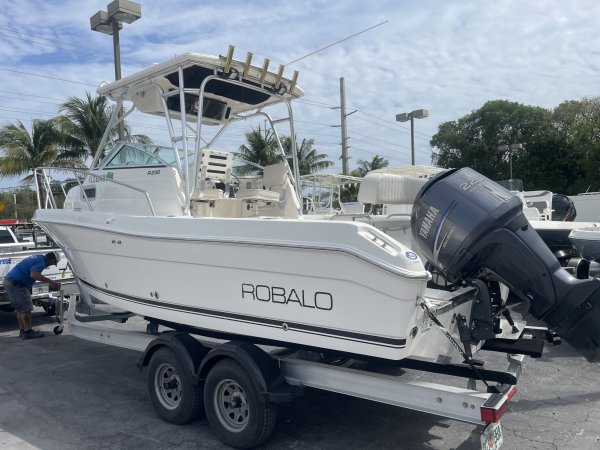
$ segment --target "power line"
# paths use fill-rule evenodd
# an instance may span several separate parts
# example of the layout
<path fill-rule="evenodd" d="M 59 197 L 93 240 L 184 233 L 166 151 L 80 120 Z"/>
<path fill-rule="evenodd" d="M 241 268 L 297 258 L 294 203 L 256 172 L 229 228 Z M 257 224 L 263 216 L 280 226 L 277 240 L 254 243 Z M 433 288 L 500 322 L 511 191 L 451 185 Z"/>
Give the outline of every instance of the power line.
<path fill-rule="evenodd" d="M 96 84 L 92 84 L 70 80 L 60 78 L 56 77 L 50 77 L 52 76 L 38 74 L 11 69 L 0 67 L 0 70 L 16 73 L 33 76 L 44 78 L 52 79 L 54 80 L 66 82 L 83 85 L 94 87 L 98 87 L 97 86 Z"/>
<path fill-rule="evenodd" d="M 333 105 L 305 98 L 301 98 L 296 100 L 296 102 L 301 103 L 306 103 L 317 106 L 320 106 L 326 109 L 331 109 L 336 107 L 340 107 L 337 105 Z"/>
<path fill-rule="evenodd" d="M 401 163 L 406 163 L 406 161 L 397 157 L 393 156 L 389 156 L 384 154 L 381 153 L 383 152 L 376 152 L 363 149 L 359 147 L 354 149 L 373 156 L 381 156 L 387 160 L 397 161 Z"/>
<path fill-rule="evenodd" d="M 409 147 L 381 139 L 356 132 L 350 131 L 353 136 L 362 136 L 370 141 L 364 141 L 355 137 L 354 140 L 367 143 L 371 146 L 375 142 L 391 146 L 395 151 L 398 147 L 406 149 Z M 2 110 L 46 116 L 55 116 L 58 114 L 53 114 L 37 110 L 35 111 L 11 108 L 0 108 Z M 149 129 L 163 130 L 163 126 L 154 126 L 132 122 L 129 122 L 130 126 Z M 21 72 L 14 70 L 14 72 L 54 79 L 61 81 L 70 82 L 89 85 L 89 84 L 37 74 L 32 74 L 25 72 Z M 59 101 L 59 99 L 55 99 L 48 97 L 39 96 L 31 94 L 20 93 L 16 93 L 8 91 L 0 91 L 1 92 L 9 93 L 15 95 L 22 95 L 39 98 L 45 98 Z M 381 124 L 366 120 L 359 117 L 359 120 L 379 126 L 397 132 L 402 131 L 394 127 L 387 127 Z M 330 108 L 327 104 L 320 102 L 309 100 L 305 102 L 311 106 Z M 297 121 L 295 122 L 324 127 L 330 127 L 330 125 L 321 123 L 306 121 Z M 369 117 L 372 117 L 381 122 L 390 124 L 393 123 L 377 117 L 357 109 L 360 113 Z M 315 143 L 318 145 L 327 146 L 340 145 L 339 143 L 335 144 Z M 428 154 L 428 152 L 418 149 L 419 153 Z M 362 151 L 372 154 L 378 154 L 375 152 L 369 152 L 363 149 Z M 54 104 L 50 102 L 39 102 L 41 103 Z M 326 136 L 334 136 L 330 133 L 327 133 Z M 140 115 L 140 117 L 149 118 L 146 116 Z M 9 70 L 1 68 L 0 70 Z M 357 149 L 356 146 L 351 148 Z"/>
<path fill-rule="evenodd" d="M 379 142 L 394 146 L 395 147 L 401 147 L 409 150 L 411 149 L 400 144 L 394 143 L 377 138 L 374 138 L 370 136 L 355 132 L 351 132 L 351 134 L 359 136 L 373 140 Z"/>
<path fill-rule="evenodd" d="M 12 69 L 0 68 L 2 70 L 14 72 L 18 73 L 61 81 L 79 84 L 96 87 L 96 85 L 80 82 L 72 80 L 68 80 L 50 76 L 19 71 Z M 303 102 L 324 108 L 330 108 L 334 107 L 324 103 L 307 99 Z M 358 109 L 357 110 L 359 113 L 376 119 L 384 123 L 393 124 L 393 122 L 390 122 Z M 359 117 L 359 120 L 365 121 L 365 122 L 377 125 L 393 131 L 400 131 L 396 127 L 392 128 L 383 126 L 383 125 L 368 121 Z M 331 126 L 326 124 L 304 121 L 297 121 L 295 122 L 321 126 Z M 432 137 L 422 132 L 416 132 L 416 134 L 420 134 L 426 136 L 430 139 Z M 426 139 L 424 138 L 418 137 L 421 139 Z"/>
<path fill-rule="evenodd" d="M 58 44 L 65 45 L 73 47 L 90 52 L 94 52 L 94 50 L 84 47 L 73 44 L 47 38 L 40 36 L 27 33 L 7 28 L 1 27 L 0 26 L 0 30 L 11 32 L 17 34 L 36 38 L 37 39 L 41 39 L 49 42 L 53 42 Z M 11 35 L 6 37 L 12 37 Z"/>
<path fill-rule="evenodd" d="M 92 55 L 98 56 L 101 54 L 96 50 L 76 45 L 31 34 L 0 27 L 0 30 L 2 30 L 17 34 L 47 41 L 50 43 L 39 42 L 5 34 L 0 32 L 0 36 L 4 36 L 13 39 L 45 46 L 49 46 L 74 53 L 77 50 L 61 47 L 61 45 L 69 46 Z M 146 67 L 148 64 L 128 58 L 128 62 L 132 65 L 136 65 L 142 67 Z M 111 57 L 107 51 L 106 55 L 102 54 L 107 58 Z"/>
<path fill-rule="evenodd" d="M 0 96 L 0 98 L 15 100 L 23 101 L 27 102 L 31 102 L 47 104 L 51 104 L 56 105 L 60 103 L 55 102 L 49 102 L 37 100 L 29 99 L 25 99 L 16 97 Z"/>
<path fill-rule="evenodd" d="M 356 119 L 369 123 L 376 125 L 381 126 L 392 131 L 410 133 L 410 131 L 406 128 L 398 125 L 398 124 L 365 112 L 360 109 L 352 107 L 348 108 L 355 110 L 359 113 L 369 117 L 373 118 L 386 124 L 392 125 L 392 127 L 387 127 L 381 124 L 369 121 L 365 119 L 355 116 Z M 302 103 L 306 103 L 310 105 L 318 106 L 325 109 L 340 108 L 334 105 L 330 105 L 320 102 L 311 100 L 303 99 L 296 100 Z M 422 135 L 417 137 L 421 139 L 425 139 L 430 140 L 432 136 L 422 132 L 416 131 L 415 132 L 416 135 Z"/>
<path fill-rule="evenodd" d="M 70 50 L 51 43 L 46 43 L 34 41 L 30 39 L 22 38 L 15 36 L 8 35 L 4 33 L 0 33 L 0 36 L 3 36 L 12 39 L 18 40 L 32 44 L 51 47 L 69 51 Z M 90 53 L 90 51 L 84 50 L 86 53 Z"/>
<path fill-rule="evenodd" d="M 401 126 L 396 122 L 392 122 L 373 115 L 365 112 L 359 109 L 356 109 L 359 113 L 373 118 L 381 121 L 388 124 L 392 125 L 392 127 L 384 127 L 393 131 L 399 131 L 400 128 L 403 132 L 410 133 L 408 127 Z M 415 130 L 415 134 L 419 134 L 423 136 L 423 140 L 425 138 L 431 139 L 432 136 L 422 132 L 416 131 Z M 374 122 L 369 122 L 364 119 L 359 118 L 359 120 L 365 121 L 369 123 L 373 123 Z M 379 125 L 382 126 L 384 125 Z"/>
<path fill-rule="evenodd" d="M 4 91 L 0 90 L 0 93 L 5 93 L 14 95 L 31 96 L 29 97 L 43 98 L 52 100 L 63 101 L 63 99 L 59 99 L 50 97 L 46 97 L 33 94 L 21 93 L 14 92 L 10 91 Z"/>
<path fill-rule="evenodd" d="M 43 111 L 34 111 L 16 108 L 12 108 L 0 107 L 0 110 L 12 112 L 23 113 L 33 114 L 48 115 L 56 116 L 56 114 L 51 113 Z"/>

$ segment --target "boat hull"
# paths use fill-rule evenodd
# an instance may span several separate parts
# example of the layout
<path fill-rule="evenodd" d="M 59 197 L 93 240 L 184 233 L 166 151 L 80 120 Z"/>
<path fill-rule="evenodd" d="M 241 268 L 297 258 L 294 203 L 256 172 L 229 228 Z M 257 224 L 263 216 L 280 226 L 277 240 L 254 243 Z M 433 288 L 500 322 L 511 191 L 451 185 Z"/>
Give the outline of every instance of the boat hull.
<path fill-rule="evenodd" d="M 600 260 L 600 228 L 593 226 L 594 227 L 577 228 L 573 229 L 568 236 L 570 241 L 582 256 L 583 258 L 596 261 Z"/>
<path fill-rule="evenodd" d="M 401 359 L 414 354 L 434 360 L 447 347 L 431 338 L 431 356 L 420 342 L 418 351 L 412 346 L 423 338 L 414 328 L 424 320 L 422 309 L 417 306 L 417 300 L 424 295 L 428 275 L 418 257 L 395 241 L 382 235 L 386 243 L 374 243 L 373 236 L 379 232 L 366 224 L 315 221 L 142 217 L 118 216 L 82 211 L 58 210 L 39 210 L 35 219 L 63 249 L 71 261 L 83 293 L 92 301 L 101 301 L 139 315 L 206 330 L 389 359 Z"/>

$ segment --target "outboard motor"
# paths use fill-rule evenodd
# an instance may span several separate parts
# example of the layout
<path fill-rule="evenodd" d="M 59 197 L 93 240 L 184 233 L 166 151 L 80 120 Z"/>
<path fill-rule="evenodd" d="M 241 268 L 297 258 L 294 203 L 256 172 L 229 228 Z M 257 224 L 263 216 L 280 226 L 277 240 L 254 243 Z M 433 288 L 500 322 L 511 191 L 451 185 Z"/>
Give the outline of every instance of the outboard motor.
<path fill-rule="evenodd" d="M 552 201 L 552 213 L 551 220 L 556 221 L 566 221 L 571 222 L 575 220 L 576 216 L 576 209 L 573 201 L 567 196 L 563 194 L 553 194 Z"/>
<path fill-rule="evenodd" d="M 411 220 L 413 240 L 427 260 L 451 283 L 472 279 L 503 282 L 513 293 L 530 302 L 530 311 L 533 316 L 544 321 L 552 331 L 557 333 L 574 347 L 591 362 L 600 362 L 600 279 L 579 280 L 568 274 L 526 219 L 520 198 L 491 180 L 469 168 L 447 170 L 435 176 L 422 187 L 415 201 Z"/>

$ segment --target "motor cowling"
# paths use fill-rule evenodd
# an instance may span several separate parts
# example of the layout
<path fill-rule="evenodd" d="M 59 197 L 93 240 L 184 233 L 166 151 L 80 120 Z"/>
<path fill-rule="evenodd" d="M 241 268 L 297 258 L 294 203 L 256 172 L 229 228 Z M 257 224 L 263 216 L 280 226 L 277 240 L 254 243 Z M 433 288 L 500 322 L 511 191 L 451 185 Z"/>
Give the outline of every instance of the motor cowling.
<path fill-rule="evenodd" d="M 552 201 L 552 215 L 551 219 L 554 221 L 564 221 L 573 222 L 577 216 L 576 208 L 573 201 L 567 196 L 563 194 L 553 194 Z"/>
<path fill-rule="evenodd" d="M 592 362 L 600 362 L 600 279 L 579 280 L 567 273 L 524 216 L 522 203 L 518 196 L 470 168 L 461 168 L 440 173 L 427 182 L 420 191 L 414 203 L 411 221 L 413 240 L 421 253 L 450 283 L 470 278 L 503 282 L 520 298 L 529 300 L 531 314 L 544 322 Z"/>

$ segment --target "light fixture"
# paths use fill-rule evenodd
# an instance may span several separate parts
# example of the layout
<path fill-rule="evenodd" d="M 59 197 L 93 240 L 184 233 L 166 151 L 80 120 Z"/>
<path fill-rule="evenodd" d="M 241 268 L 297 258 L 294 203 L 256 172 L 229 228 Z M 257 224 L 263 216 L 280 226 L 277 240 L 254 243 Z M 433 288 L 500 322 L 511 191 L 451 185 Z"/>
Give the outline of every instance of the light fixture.
<path fill-rule="evenodd" d="M 116 20 L 122 22 L 131 23 L 142 17 L 141 16 L 141 5 L 138 3 L 126 0 L 115 0 L 107 5 L 108 15 L 112 20 Z"/>
<path fill-rule="evenodd" d="M 141 4 L 127 0 L 115 0 L 107 5 L 107 11 L 99 11 L 90 17 L 90 25 L 92 30 L 113 36 L 114 63 L 115 65 L 115 80 L 121 80 L 120 46 L 119 41 L 119 30 L 123 28 L 123 23 L 131 23 L 140 18 L 141 18 Z M 124 125 L 122 119 L 123 115 L 121 106 L 119 109 L 119 140 L 124 141 Z"/>
<path fill-rule="evenodd" d="M 425 109 L 417 109 L 419 110 L 414 110 L 408 113 L 401 113 L 396 115 L 396 121 L 401 122 L 405 122 L 410 120 L 411 124 L 411 153 L 412 165 L 415 165 L 415 158 L 414 135 L 414 119 L 420 119 L 425 118 L 429 116 L 429 111 Z"/>
<path fill-rule="evenodd" d="M 108 17 L 108 13 L 105 11 L 98 11 L 97 13 L 90 17 L 90 26 L 92 30 L 110 35 L 113 35 L 113 25 L 112 21 Z M 118 25 L 119 29 L 122 29 L 122 25 L 120 22 Z"/>

